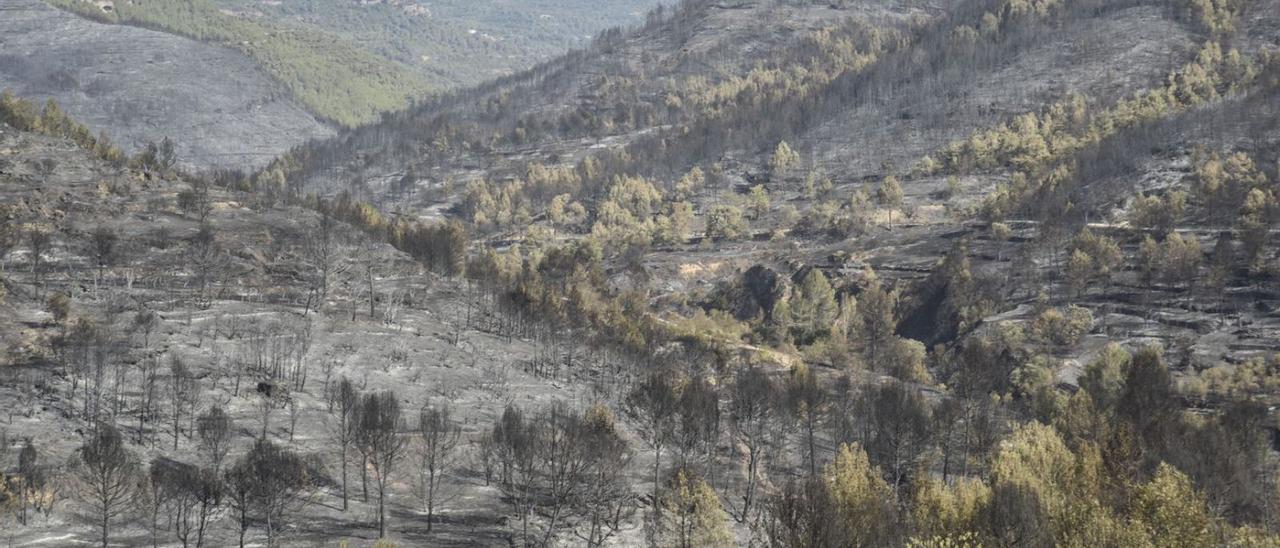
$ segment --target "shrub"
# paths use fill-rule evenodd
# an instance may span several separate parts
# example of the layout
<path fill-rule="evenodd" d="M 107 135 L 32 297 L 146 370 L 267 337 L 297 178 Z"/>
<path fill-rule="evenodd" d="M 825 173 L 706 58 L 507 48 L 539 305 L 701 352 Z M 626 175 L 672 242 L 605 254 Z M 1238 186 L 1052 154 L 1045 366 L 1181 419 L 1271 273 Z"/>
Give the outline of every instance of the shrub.
<path fill-rule="evenodd" d="M 69 316 L 71 301 L 70 297 L 62 293 L 56 293 L 47 300 L 46 306 L 46 310 L 52 315 L 55 322 L 61 324 Z"/>
<path fill-rule="evenodd" d="M 1055 308 L 1051 308 L 1044 311 L 1033 321 L 1032 330 L 1036 337 L 1043 342 L 1063 346 L 1071 345 L 1077 343 L 1092 329 L 1094 320 L 1093 315 L 1088 309 L 1074 305 L 1070 305 L 1063 311 Z"/>
<path fill-rule="evenodd" d="M 718 240 L 734 240 L 742 237 L 748 233 L 748 227 L 740 208 L 729 205 L 719 205 L 711 208 L 707 214 L 706 225 L 706 233 L 707 237 Z"/>

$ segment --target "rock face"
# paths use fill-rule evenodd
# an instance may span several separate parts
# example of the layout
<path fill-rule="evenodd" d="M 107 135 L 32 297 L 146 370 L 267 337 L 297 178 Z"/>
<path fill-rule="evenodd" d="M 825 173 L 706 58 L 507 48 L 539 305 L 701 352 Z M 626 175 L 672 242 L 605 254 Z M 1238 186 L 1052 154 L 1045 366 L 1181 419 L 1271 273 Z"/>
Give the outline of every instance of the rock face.
<path fill-rule="evenodd" d="M 56 9 L 36 0 L 1 0 L 0 11 L 0 86 L 24 97 L 39 100 L 53 98 L 75 118 L 96 131 L 104 130 L 128 152 L 136 151 L 150 141 L 169 136 L 178 143 L 181 164 L 196 168 L 248 168 L 262 165 L 279 154 L 308 139 L 330 135 L 333 131 L 290 100 L 287 93 L 245 56 L 233 50 L 159 32 L 134 27 L 96 23 Z"/>

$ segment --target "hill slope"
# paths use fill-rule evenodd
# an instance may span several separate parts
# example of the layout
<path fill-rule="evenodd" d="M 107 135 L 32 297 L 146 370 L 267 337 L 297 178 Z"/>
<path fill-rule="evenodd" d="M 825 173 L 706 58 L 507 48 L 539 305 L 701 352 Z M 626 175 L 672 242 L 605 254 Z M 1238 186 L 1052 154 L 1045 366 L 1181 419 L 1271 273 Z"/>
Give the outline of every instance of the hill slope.
<path fill-rule="evenodd" d="M 361 50 L 341 39 L 310 31 L 244 19 L 224 12 L 207 0 L 148 4 L 125 2 L 100 8 L 97 4 L 75 0 L 58 0 L 53 4 L 95 20 L 158 30 L 240 51 L 249 57 L 290 93 L 293 99 L 324 120 L 349 127 L 375 120 L 381 112 L 403 108 L 432 88 L 428 83 L 416 78 L 400 66 Z"/>
<path fill-rule="evenodd" d="M 53 8 L 37 0 L 9 0 L 4 3 L 0 31 L 3 49 L 0 55 L 0 88 L 7 88 L 24 97 L 53 98 L 76 118 L 95 130 L 107 130 L 130 153 L 167 136 L 179 143 L 179 157 L 184 164 L 199 168 L 218 166 L 259 166 L 298 143 L 332 134 L 332 130 L 290 100 L 287 93 L 249 59 L 237 52 L 156 31 L 95 23 Z"/>

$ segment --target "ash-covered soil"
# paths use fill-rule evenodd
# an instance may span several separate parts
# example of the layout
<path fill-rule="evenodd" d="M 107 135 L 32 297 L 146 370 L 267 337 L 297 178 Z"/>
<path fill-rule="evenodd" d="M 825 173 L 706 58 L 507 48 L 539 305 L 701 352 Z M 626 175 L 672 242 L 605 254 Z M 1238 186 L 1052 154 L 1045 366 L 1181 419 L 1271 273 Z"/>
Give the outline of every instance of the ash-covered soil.
<path fill-rule="evenodd" d="M 490 313 L 466 304 L 471 295 L 465 282 L 433 275 L 404 254 L 343 226 L 335 244 L 340 254 L 329 298 L 320 312 L 305 308 L 306 232 L 315 230 L 318 214 L 298 207 L 254 203 L 252 195 L 213 189 L 209 218 L 222 258 L 202 268 L 216 270 L 207 301 L 198 297 L 190 247 L 200 222 L 174 206 L 186 182 L 128 172 L 114 174 L 72 143 L 0 127 L 0 218 L 16 227 L 43 226 L 53 234 L 35 282 L 29 250 L 20 245 L 5 257 L 0 272 L 8 296 L 0 304 L 0 435 L 0 470 L 12 469 L 24 440 L 33 439 L 58 489 L 52 512 L 34 515 L 28 525 L 20 526 L 5 516 L 3 538 L 17 546 L 63 546 L 94 542 L 97 529 L 75 517 L 74 486 L 65 467 L 90 431 L 65 368 L 52 346 L 67 327 L 48 312 L 48 297 L 61 293 L 71 297 L 69 320 L 92 318 L 121 344 L 109 360 L 124 376 L 105 380 L 120 402 L 116 420 L 131 450 L 144 465 L 160 455 L 186 462 L 200 461 L 191 415 L 181 420 L 177 435 L 163 410 L 140 425 L 136 415 L 143 388 L 139 367 L 156 360 L 165 380 L 173 359 L 191 367 L 197 388 L 188 398 L 197 414 L 220 405 L 236 422 L 229 462 L 241 456 L 264 429 L 270 439 L 322 464 L 313 480 L 320 486 L 288 514 L 282 535 L 284 546 L 371 545 L 377 537 L 376 497 L 362 498 L 357 464 L 351 465 L 350 510 L 340 511 L 340 455 L 333 442 L 328 390 L 344 375 L 363 391 L 394 390 L 410 423 L 424 406 L 449 404 L 464 433 L 457 466 L 448 474 L 433 530 L 426 531 L 423 504 L 414 491 L 409 460 L 399 465 L 387 499 L 391 537 L 401 546 L 508 546 L 513 531 L 501 491 L 482 477 L 474 444 L 511 403 L 533 412 L 557 400 L 578 407 L 618 398 L 584 374 L 596 366 L 536 375 L 525 366 L 541 351 L 539 342 L 499 336 L 487 329 Z M 247 369 L 237 382 L 236 368 L 265 359 L 299 360 L 307 381 L 286 388 L 295 405 L 276 405 L 264 416 L 259 374 Z M 142 500 L 112 533 L 112 545 L 150 545 Z M 88 235 L 104 227 L 118 235 L 118 260 L 98 273 Z M 205 540 L 208 546 L 236 545 L 236 527 L 224 507 Z M 375 262 L 375 312 L 370 316 L 363 260 Z M 159 322 L 146 334 L 132 323 L 137 313 L 148 310 L 157 313 Z M 638 449 L 631 473 L 638 484 L 648 477 L 645 454 Z M 33 171 L 33 162 L 53 157 L 58 165 L 47 177 Z M 640 538 L 641 522 L 629 521 L 617 539 Z M 265 537 L 256 525 L 246 538 L 250 544 L 265 545 Z M 161 546 L 179 545 L 167 529 L 161 532 Z M 579 362 L 595 358 L 577 348 Z"/>

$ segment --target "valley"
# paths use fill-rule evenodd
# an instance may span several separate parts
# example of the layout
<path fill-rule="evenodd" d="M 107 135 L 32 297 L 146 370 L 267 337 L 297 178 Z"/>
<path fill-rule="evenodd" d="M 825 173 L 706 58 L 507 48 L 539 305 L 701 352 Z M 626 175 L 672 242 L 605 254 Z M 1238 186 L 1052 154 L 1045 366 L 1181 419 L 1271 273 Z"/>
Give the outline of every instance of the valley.
<path fill-rule="evenodd" d="M 76 540 L 105 544 L 464 546 L 1273 546 L 1280 537 L 1280 245 L 1280 2 L 1269 0 L 710 1 L 684 0 L 578 43 L 579 23 L 565 16 L 509 41 L 516 46 L 544 31 L 578 48 L 535 64 L 498 46 L 484 56 L 499 69 L 349 127 L 333 127 L 264 161 L 196 172 L 161 148 L 127 152 L 128 138 L 96 137 L 72 109 L 6 95 L 0 107 L 3 302 L 0 429 L 8 491 L 0 491 L 18 545 Z M 243 4 L 228 15 L 318 26 L 365 43 L 363 53 L 406 64 L 407 39 L 372 22 L 340 24 L 345 8 Z M 516 8 L 422 2 L 432 17 L 467 17 L 466 26 L 526 20 L 539 11 L 587 16 L 577 4 L 536 2 Z M 120 458 L 127 491 L 152 505 L 140 511 L 95 502 L 92 454 L 110 449 Z"/>

